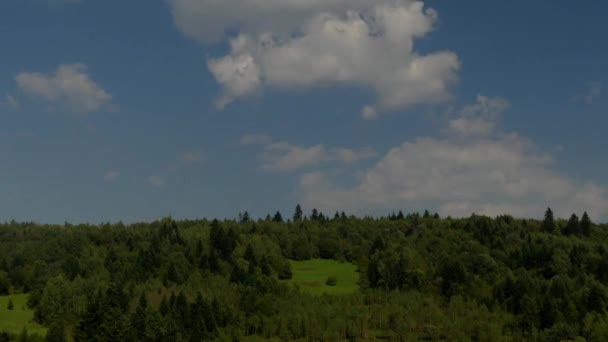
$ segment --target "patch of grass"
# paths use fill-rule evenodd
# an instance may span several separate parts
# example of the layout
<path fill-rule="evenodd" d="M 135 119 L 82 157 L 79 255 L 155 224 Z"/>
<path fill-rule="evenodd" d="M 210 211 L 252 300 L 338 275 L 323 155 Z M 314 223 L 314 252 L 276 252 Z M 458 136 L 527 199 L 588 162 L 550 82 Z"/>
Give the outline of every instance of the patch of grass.
<path fill-rule="evenodd" d="M 315 259 L 316 260 L 296 261 L 290 260 L 293 276 L 289 283 L 299 286 L 302 290 L 310 293 L 319 295 L 324 293 L 329 294 L 348 294 L 353 293 L 359 290 L 359 286 L 357 283 L 359 279 L 359 275 L 356 271 L 356 266 L 349 263 L 342 263 L 335 260 L 331 260 Z M 327 285 L 326 282 L 329 277 L 334 277 L 336 281 L 334 286 Z"/>
<path fill-rule="evenodd" d="M 40 325 L 33 322 L 34 312 L 27 307 L 27 300 L 29 295 L 25 294 L 19 294 L 21 295 L 0 296 L 0 331 L 5 331 L 17 335 L 21 333 L 24 327 L 27 329 L 29 335 L 36 334 L 45 337 L 47 329 Z M 8 304 L 11 300 L 13 304 L 13 310 L 8 310 Z"/>

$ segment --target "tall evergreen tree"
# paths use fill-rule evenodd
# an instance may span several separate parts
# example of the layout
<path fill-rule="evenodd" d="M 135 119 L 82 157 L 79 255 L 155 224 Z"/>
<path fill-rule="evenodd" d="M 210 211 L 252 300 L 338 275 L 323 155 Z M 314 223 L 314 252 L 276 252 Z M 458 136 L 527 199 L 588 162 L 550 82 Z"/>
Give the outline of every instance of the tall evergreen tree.
<path fill-rule="evenodd" d="M 591 231 L 592 222 L 589 217 L 587 213 L 588 212 L 584 212 L 580 224 L 581 229 L 581 233 L 586 236 L 589 236 Z"/>
<path fill-rule="evenodd" d="M 541 225 L 541 230 L 548 233 L 552 233 L 555 232 L 556 225 L 555 227 L 555 225 L 553 213 L 551 209 L 547 207 L 543 221 Z"/>
<path fill-rule="evenodd" d="M 580 233 L 580 225 L 579 220 L 576 214 L 573 213 L 569 219 L 565 228 L 564 233 L 567 235 L 576 235 Z"/>
<path fill-rule="evenodd" d="M 283 222 L 283 218 L 280 212 L 278 211 L 277 211 L 272 219 L 273 222 L 281 223 Z"/>
<path fill-rule="evenodd" d="M 293 219 L 294 222 L 297 222 L 302 220 L 303 212 L 301 208 L 300 204 L 297 204 L 297 205 L 294 212 Z"/>

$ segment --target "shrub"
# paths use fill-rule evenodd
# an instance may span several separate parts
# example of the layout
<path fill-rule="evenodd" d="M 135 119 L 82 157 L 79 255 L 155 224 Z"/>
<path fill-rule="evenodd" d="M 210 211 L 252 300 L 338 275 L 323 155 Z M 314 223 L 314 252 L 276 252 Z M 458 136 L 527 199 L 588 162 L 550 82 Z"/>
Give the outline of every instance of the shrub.
<path fill-rule="evenodd" d="M 329 286 L 336 286 L 337 282 L 337 280 L 335 276 L 329 276 L 327 279 L 325 284 Z"/>

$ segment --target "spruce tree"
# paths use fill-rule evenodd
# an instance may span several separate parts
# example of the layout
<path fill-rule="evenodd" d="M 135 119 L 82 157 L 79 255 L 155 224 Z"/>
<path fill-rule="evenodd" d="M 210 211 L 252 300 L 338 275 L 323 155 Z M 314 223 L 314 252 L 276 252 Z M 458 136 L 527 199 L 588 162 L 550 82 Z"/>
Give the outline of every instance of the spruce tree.
<path fill-rule="evenodd" d="M 297 204 L 297 205 L 294 212 L 293 219 L 294 222 L 297 222 L 302 220 L 303 212 L 301 208 L 300 204 Z"/>
<path fill-rule="evenodd" d="M 545 213 L 544 219 L 541 225 L 541 230 L 548 233 L 553 233 L 555 230 L 555 225 L 553 213 L 551 209 L 549 208 L 548 207 Z"/>
<path fill-rule="evenodd" d="M 272 219 L 273 222 L 282 223 L 283 221 L 283 219 L 281 213 L 278 211 L 277 211 Z"/>
<path fill-rule="evenodd" d="M 580 230 L 580 225 L 578 217 L 573 213 L 569 219 L 564 232 L 567 235 L 575 235 L 579 234 Z"/>
<path fill-rule="evenodd" d="M 586 236 L 588 236 L 590 235 L 592 223 L 587 213 L 588 212 L 584 212 L 580 223 L 581 233 Z"/>

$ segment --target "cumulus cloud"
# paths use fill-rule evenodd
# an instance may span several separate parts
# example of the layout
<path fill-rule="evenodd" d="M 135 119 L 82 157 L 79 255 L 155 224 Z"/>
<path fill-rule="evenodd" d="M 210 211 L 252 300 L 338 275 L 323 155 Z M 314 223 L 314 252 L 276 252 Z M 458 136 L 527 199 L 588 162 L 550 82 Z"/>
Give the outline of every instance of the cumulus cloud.
<path fill-rule="evenodd" d="M 508 108 L 509 104 L 507 100 L 499 97 L 492 98 L 481 95 L 478 95 L 476 104 L 466 105 L 459 113 L 459 116 L 451 120 L 448 125 L 449 132 L 464 136 L 487 136 L 494 133 L 498 121 L 502 113 Z"/>
<path fill-rule="evenodd" d="M 414 40 L 432 32 L 438 14 L 432 9 L 426 9 L 421 1 L 407 1 L 313 0 L 309 1 L 289 0 L 262 0 L 258 1 L 172 0 L 170 4 L 178 27 L 187 35 L 206 41 L 223 38 L 225 29 L 235 28 L 239 34 L 230 41 L 230 53 L 223 57 L 209 59 L 207 63 L 211 72 L 225 91 L 216 104 L 221 108 L 238 98 L 254 93 L 264 86 L 286 88 L 302 88 L 333 84 L 345 84 L 362 86 L 377 93 L 377 106 L 390 110 L 440 102 L 450 98 L 450 87 L 458 81 L 459 59 L 452 51 L 442 51 L 424 55 L 413 50 Z M 368 118 L 372 116 L 368 109 Z"/>
<path fill-rule="evenodd" d="M 376 156 L 376 152 L 370 148 L 354 149 L 333 147 L 328 148 L 321 144 L 310 146 L 297 146 L 284 141 L 280 142 L 272 142 L 271 137 L 256 135 L 246 135 L 241 139 L 242 145 L 262 145 L 262 151 L 259 156 L 262 169 L 268 171 L 282 172 L 295 170 L 327 163 L 350 164 Z"/>
<path fill-rule="evenodd" d="M 91 79 L 86 66 L 82 64 L 70 64 L 68 65 L 60 65 L 54 73 L 47 74 L 35 72 L 23 72 L 17 75 L 15 79 L 19 89 L 33 97 L 39 98 L 49 102 L 64 105 L 75 112 L 84 113 L 95 112 L 111 102 L 112 96 Z"/>
<path fill-rule="evenodd" d="M 158 176 L 153 175 L 153 176 L 148 177 L 148 183 L 154 187 L 159 188 L 164 186 L 165 184 L 165 180 L 162 178 Z"/>
<path fill-rule="evenodd" d="M 368 211 L 404 208 L 435 208 L 445 215 L 467 216 L 473 213 L 495 215 L 507 213 L 519 216 L 536 217 L 542 214 L 547 206 L 552 207 L 557 215 L 564 216 L 585 210 L 595 218 L 607 218 L 608 189 L 592 182 L 582 182 L 571 179 L 552 169 L 554 161 L 551 155 L 544 153 L 532 142 L 516 134 L 499 134 L 485 135 L 474 134 L 467 139 L 452 135 L 442 138 L 427 137 L 404 143 L 389 150 L 384 157 L 368 170 L 364 170 L 353 187 L 339 188 L 328 174 L 321 172 L 308 173 L 300 179 L 302 202 L 308 206 L 320 208 L 326 211 L 345 210 L 361 213 Z M 481 112 L 479 105 L 488 99 L 477 102 L 475 112 Z M 507 106 L 504 102 L 498 108 Z"/>

